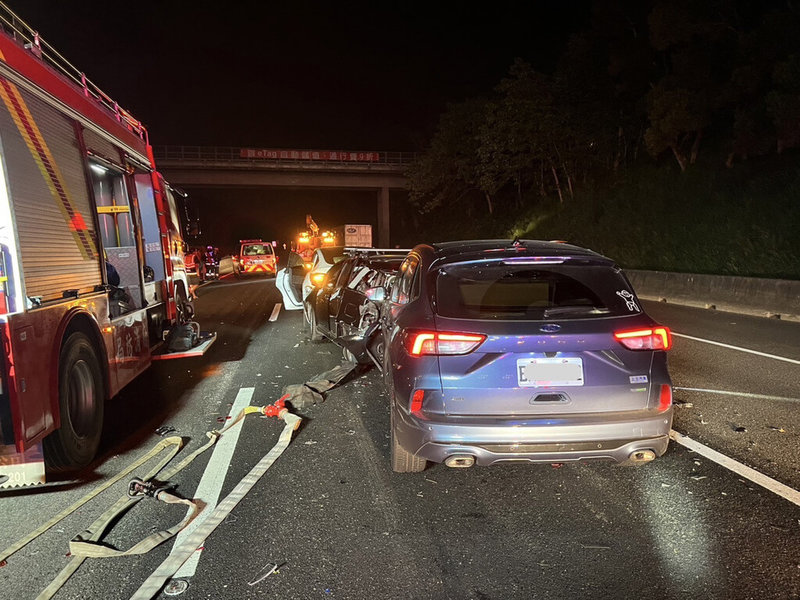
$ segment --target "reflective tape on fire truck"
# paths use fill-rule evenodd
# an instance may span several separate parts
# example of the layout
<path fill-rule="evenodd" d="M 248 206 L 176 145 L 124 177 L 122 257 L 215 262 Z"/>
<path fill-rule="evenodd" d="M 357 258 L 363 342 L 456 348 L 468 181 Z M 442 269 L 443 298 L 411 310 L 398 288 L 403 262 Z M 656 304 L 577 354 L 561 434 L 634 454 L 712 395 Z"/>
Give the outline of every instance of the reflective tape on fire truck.
<path fill-rule="evenodd" d="M 73 236 L 83 258 L 88 259 L 95 259 L 97 255 L 95 243 L 82 214 L 75 208 L 73 200 L 64 182 L 64 178 L 28 107 L 17 86 L 4 77 L 0 77 L 0 95 L 32 156 L 53 198 L 56 202 Z"/>
<path fill-rule="evenodd" d="M 106 214 L 129 213 L 130 211 L 130 207 L 121 205 L 113 205 L 111 206 L 98 206 L 96 209 L 99 214 Z"/>

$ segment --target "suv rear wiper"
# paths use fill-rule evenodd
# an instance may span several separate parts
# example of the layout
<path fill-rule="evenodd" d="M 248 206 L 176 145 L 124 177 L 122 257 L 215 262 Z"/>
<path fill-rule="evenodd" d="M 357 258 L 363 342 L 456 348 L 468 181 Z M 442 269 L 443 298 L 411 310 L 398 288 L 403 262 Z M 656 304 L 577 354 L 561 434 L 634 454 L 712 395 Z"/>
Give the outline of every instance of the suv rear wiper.
<path fill-rule="evenodd" d="M 609 314 L 610 310 L 604 307 L 599 307 L 584 305 L 574 305 L 572 306 L 566 306 L 552 307 L 544 310 L 543 314 L 544 318 L 559 315 L 582 314 L 590 314 L 594 315 Z"/>

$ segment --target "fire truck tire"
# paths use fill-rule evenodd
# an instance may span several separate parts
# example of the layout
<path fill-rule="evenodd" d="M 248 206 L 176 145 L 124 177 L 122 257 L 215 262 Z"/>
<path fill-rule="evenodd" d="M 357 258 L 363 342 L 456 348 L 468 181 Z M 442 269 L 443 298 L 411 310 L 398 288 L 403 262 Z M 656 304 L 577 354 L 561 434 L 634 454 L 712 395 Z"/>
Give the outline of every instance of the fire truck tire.
<path fill-rule="evenodd" d="M 104 386 L 100 365 L 95 348 L 85 333 L 77 331 L 69 335 L 62 347 L 59 360 L 59 394 L 60 428 L 45 438 L 43 445 L 46 462 L 52 470 L 63 471 L 81 468 L 89 464 L 94 457 L 99 445 L 103 423 L 104 401 Z"/>

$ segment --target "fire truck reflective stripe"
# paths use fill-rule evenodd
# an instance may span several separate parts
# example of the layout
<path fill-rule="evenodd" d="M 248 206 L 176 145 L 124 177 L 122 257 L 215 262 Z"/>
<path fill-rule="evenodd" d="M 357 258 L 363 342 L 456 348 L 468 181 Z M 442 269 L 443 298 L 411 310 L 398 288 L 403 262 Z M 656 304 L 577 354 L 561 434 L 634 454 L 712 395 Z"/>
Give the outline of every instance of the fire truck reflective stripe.
<path fill-rule="evenodd" d="M 100 214 L 130 213 L 130 207 L 122 205 L 114 205 L 112 206 L 98 206 L 96 211 Z"/>
<path fill-rule="evenodd" d="M 31 154 L 45 180 L 46 184 L 64 216 L 82 256 L 86 259 L 94 260 L 98 256 L 93 239 L 87 229 L 86 223 L 82 215 L 73 208 L 73 203 L 67 190 L 63 183 L 63 178 L 50 151 L 17 87 L 4 78 L 0 77 L 0 94 Z"/>

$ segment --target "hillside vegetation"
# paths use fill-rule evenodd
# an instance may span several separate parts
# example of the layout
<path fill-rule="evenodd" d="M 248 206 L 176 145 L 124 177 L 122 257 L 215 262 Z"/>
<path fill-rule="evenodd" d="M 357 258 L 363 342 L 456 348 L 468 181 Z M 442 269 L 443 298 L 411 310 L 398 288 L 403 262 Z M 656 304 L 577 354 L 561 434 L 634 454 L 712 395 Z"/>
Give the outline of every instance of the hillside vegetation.
<path fill-rule="evenodd" d="M 704 3 L 681 0 L 628 3 L 598 3 L 591 29 L 573 36 L 552 73 L 539 73 L 519 59 L 493 91 L 448 107 L 431 142 L 409 173 L 411 202 L 415 208 L 415 238 L 434 240 L 513 236 L 567 240 L 608 255 L 627 268 L 633 268 L 800 279 L 800 35 L 800 14 L 790 6 L 727 1 Z"/>

